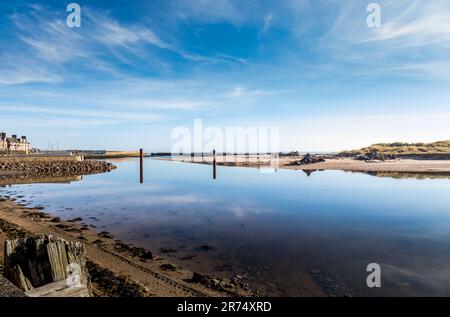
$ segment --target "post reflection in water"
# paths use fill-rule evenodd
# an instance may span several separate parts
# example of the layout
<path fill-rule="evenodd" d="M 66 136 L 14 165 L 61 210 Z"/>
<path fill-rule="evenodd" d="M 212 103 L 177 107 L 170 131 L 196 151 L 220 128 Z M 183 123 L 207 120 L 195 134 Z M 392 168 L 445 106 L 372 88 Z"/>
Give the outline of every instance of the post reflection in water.
<path fill-rule="evenodd" d="M 143 160 L 144 156 L 143 149 L 140 149 L 140 183 L 143 184 L 144 182 L 143 165 Z"/>
<path fill-rule="evenodd" d="M 213 179 L 216 179 L 216 152 L 217 151 L 213 150 Z"/>

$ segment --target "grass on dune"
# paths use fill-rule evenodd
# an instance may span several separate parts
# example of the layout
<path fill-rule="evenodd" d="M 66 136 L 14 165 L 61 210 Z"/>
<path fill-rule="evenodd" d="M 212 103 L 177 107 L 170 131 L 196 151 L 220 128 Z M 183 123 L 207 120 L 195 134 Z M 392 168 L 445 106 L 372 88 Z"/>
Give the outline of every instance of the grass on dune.
<path fill-rule="evenodd" d="M 406 143 L 402 142 L 386 143 L 382 143 L 374 144 L 368 147 L 357 150 L 345 151 L 340 154 L 352 155 L 365 154 L 371 152 L 376 152 L 384 154 L 405 155 L 435 154 L 438 155 L 446 154 L 450 154 L 450 140 L 448 141 L 439 141 L 431 143 Z"/>

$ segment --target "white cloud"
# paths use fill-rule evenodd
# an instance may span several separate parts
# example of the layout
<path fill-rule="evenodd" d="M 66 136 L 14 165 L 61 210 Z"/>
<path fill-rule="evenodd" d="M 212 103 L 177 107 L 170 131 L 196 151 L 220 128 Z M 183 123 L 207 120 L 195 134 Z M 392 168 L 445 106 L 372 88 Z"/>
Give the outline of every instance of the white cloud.
<path fill-rule="evenodd" d="M 124 101 L 118 101 L 116 100 L 108 102 L 109 105 L 122 105 L 126 104 L 126 106 L 131 108 L 138 109 L 162 109 L 169 110 L 173 109 L 184 110 L 198 110 L 212 105 L 212 102 L 201 101 L 187 100 L 167 100 L 145 99 L 131 99 Z"/>
<path fill-rule="evenodd" d="M 126 72 L 120 64 L 126 64 L 140 71 L 149 69 L 153 72 L 165 72 L 171 69 L 171 61 L 166 61 L 164 55 L 157 52 L 154 48 L 169 51 L 194 64 L 246 64 L 245 59 L 235 57 L 219 52 L 214 52 L 204 55 L 186 50 L 181 46 L 175 32 L 164 39 L 144 21 L 133 23 L 123 23 L 106 13 L 96 11 L 89 7 L 83 7 L 83 26 L 79 29 L 66 27 L 65 21 L 58 12 L 51 11 L 40 5 L 32 5 L 29 10 L 22 13 L 15 13 L 9 16 L 16 29 L 10 31 L 15 33 L 16 41 L 10 42 L 8 46 L 3 48 L 3 53 L 15 57 L 7 61 L 0 62 L 0 67 L 8 68 L 8 79 L 4 76 L 0 77 L 0 85 L 34 82 L 42 82 L 46 83 L 67 78 L 69 74 L 78 78 L 91 76 L 93 72 L 108 76 L 123 77 Z M 23 63 L 29 64 L 30 71 L 26 72 L 14 66 Z M 30 66 L 32 64 L 38 64 L 39 68 Z M 29 76 L 34 72 L 38 76 Z"/>
<path fill-rule="evenodd" d="M 361 42 L 386 41 L 397 41 L 395 47 L 415 47 L 436 44 L 443 44 L 448 45 L 450 42 L 450 21 L 449 17 L 450 11 L 450 2 L 438 0 L 436 1 L 401 1 L 402 7 L 398 9 L 398 2 L 396 6 L 390 6 L 385 1 L 382 13 L 385 12 L 384 22 L 381 28 L 375 28 L 372 36 Z"/>
<path fill-rule="evenodd" d="M 340 53 L 339 57 L 343 58 L 348 54 L 350 60 L 359 55 L 358 62 L 365 58 L 367 62 L 374 61 L 374 57 L 393 58 L 399 63 L 419 57 L 426 53 L 440 53 L 439 48 L 449 48 L 450 40 L 450 2 L 445 0 L 423 1 L 398 0 L 394 2 L 385 0 L 377 2 L 381 5 L 381 14 L 382 24 L 380 28 L 369 28 L 366 23 L 367 12 L 364 11 L 365 7 L 358 3 L 348 2 L 337 7 L 337 15 L 329 30 L 322 39 L 322 49 L 330 48 Z M 401 60 L 398 54 L 404 54 L 409 53 Z M 411 48 L 419 49 L 411 52 Z"/>
<path fill-rule="evenodd" d="M 81 109 L 75 110 L 68 108 L 49 108 L 36 106 L 24 105 L 15 105 L 11 106 L 5 105 L 0 105 L 0 110 L 11 112 L 38 113 L 38 114 L 57 115 L 67 118 L 72 117 L 91 117 L 107 119 L 112 119 L 118 121 L 154 121 L 160 119 L 160 116 L 156 114 L 142 113 L 135 111 L 133 113 L 127 112 L 116 112 L 105 110 L 99 110 Z"/>
<path fill-rule="evenodd" d="M 62 76 L 54 73 L 40 66 L 33 64 L 19 64 L 13 63 L 3 67 L 2 71 L 0 74 L 0 85 L 17 85 L 29 83 L 48 83 L 48 84 L 60 82 L 63 80 Z"/>
<path fill-rule="evenodd" d="M 194 19 L 212 23 L 223 21 L 239 24 L 243 23 L 246 19 L 245 12 L 242 8 L 247 5 L 248 1 L 244 0 L 237 2 L 233 0 L 214 0 L 213 5 L 210 0 L 174 0 L 172 6 L 175 11 L 175 16 L 182 19 Z"/>
<path fill-rule="evenodd" d="M 239 99 L 248 98 L 262 96 L 266 96 L 271 95 L 276 93 L 273 91 L 265 91 L 256 89 L 250 90 L 248 88 L 240 86 L 236 86 L 227 94 L 229 97 L 236 98 L 241 98 Z"/>
<path fill-rule="evenodd" d="M 106 16 L 101 16 L 96 13 L 89 13 L 87 17 L 90 17 L 92 24 L 95 28 L 95 30 L 92 35 L 92 40 L 111 46 L 119 46 L 127 48 L 134 44 L 140 43 L 148 43 L 163 49 L 173 49 L 170 45 L 164 42 L 154 31 L 147 27 L 142 25 L 131 25 L 127 26 L 121 25 L 118 21 Z"/>

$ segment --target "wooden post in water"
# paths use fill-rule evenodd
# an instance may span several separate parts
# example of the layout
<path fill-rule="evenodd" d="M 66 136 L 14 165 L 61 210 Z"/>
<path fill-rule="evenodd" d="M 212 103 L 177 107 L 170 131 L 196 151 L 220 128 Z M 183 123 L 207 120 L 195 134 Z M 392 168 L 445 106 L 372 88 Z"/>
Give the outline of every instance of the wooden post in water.
<path fill-rule="evenodd" d="M 144 183 L 144 176 L 143 165 L 144 153 L 142 147 L 140 150 L 140 182 L 141 184 Z"/>
<path fill-rule="evenodd" d="M 213 179 L 216 179 L 216 152 L 217 151 L 213 150 Z"/>

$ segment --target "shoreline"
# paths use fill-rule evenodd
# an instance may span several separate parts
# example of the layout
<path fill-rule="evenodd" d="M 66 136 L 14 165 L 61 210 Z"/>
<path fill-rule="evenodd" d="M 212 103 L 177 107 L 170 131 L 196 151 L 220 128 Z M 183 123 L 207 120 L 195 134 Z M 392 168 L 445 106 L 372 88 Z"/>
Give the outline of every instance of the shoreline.
<path fill-rule="evenodd" d="M 82 241 L 86 247 L 91 276 L 94 284 L 103 285 L 103 289 L 96 291 L 97 296 L 151 296 L 190 297 L 257 296 L 248 283 L 241 278 L 226 279 L 207 275 L 187 270 L 182 266 L 176 265 L 159 256 L 154 256 L 152 252 L 143 248 L 117 240 L 113 235 L 106 231 L 99 232 L 94 226 L 83 223 L 81 218 L 69 219 L 64 220 L 47 212 L 43 212 L 43 207 L 27 207 L 22 197 L 19 201 L 8 193 L 1 193 L 0 198 L 0 271 L 2 270 L 3 255 L 2 248 L 5 240 L 33 236 L 53 235 L 69 241 Z M 82 161 L 65 161 L 43 160 L 32 162 L 0 160 L 0 187 L 18 184 L 45 183 L 51 182 L 68 183 L 81 180 L 84 175 L 104 173 L 116 169 L 116 165 L 103 161 L 86 160 Z M 112 286 L 115 291 L 108 291 Z"/>
<path fill-rule="evenodd" d="M 184 258 L 174 259 L 159 248 L 159 254 L 154 258 L 152 252 L 140 247 L 118 240 L 108 232 L 101 231 L 94 226 L 84 223 L 82 219 L 61 219 L 57 217 L 57 213 L 47 212 L 42 206 L 28 207 L 27 197 L 17 196 L 13 190 L 0 195 L 0 244 L 4 243 L 5 238 L 12 239 L 18 237 L 1 235 L 2 223 L 14 227 L 13 233 L 25 232 L 30 235 L 53 235 L 70 241 L 77 240 L 86 243 L 87 257 L 94 275 L 101 280 L 103 284 L 112 282 L 121 285 L 112 296 L 129 296 L 124 294 L 145 294 L 142 296 L 192 296 L 199 297 L 206 296 L 210 297 L 225 296 L 264 296 L 264 281 L 254 281 L 250 278 L 243 276 L 238 272 L 230 272 L 230 274 L 216 274 L 211 262 L 206 263 L 200 267 L 186 263 Z M 8 187 L 15 184 L 50 183 L 70 183 L 82 180 L 83 174 L 78 176 L 54 174 L 45 175 L 39 174 L 34 176 L 18 171 L 0 170 L 0 187 Z M 316 296 L 324 296 L 323 287 L 306 275 L 302 283 L 306 283 Z M 166 279 L 168 274 L 172 281 L 163 285 L 155 288 L 155 284 L 161 283 L 159 277 Z M 97 296 L 109 296 L 108 290 L 96 291 Z M 188 290 L 181 293 L 179 292 L 187 286 Z M 126 264 L 117 262 L 117 258 Z M 129 268 L 123 269 L 124 264 Z M 149 282 L 149 278 L 156 279 Z M 140 288 L 148 291 L 139 291 Z M 0 266 L 2 255 L 0 253 Z M 145 257 L 153 257 L 151 260 Z"/>
<path fill-rule="evenodd" d="M 216 156 L 216 166 L 223 166 L 247 167 L 258 168 L 276 168 L 294 170 L 301 170 L 307 172 L 311 171 L 334 170 L 369 173 L 374 172 L 413 173 L 444 174 L 450 174 L 450 160 L 420 159 L 407 159 L 399 158 L 391 160 L 381 161 L 374 161 L 368 162 L 355 160 L 351 158 L 325 158 L 325 161 L 311 164 L 295 165 L 290 165 L 299 160 L 299 157 L 280 157 L 278 161 L 278 165 L 271 167 L 269 156 L 251 156 L 238 155 L 236 156 Z M 156 160 L 170 161 L 187 163 L 213 165 L 213 159 L 211 156 L 199 157 L 194 157 L 177 156 L 173 157 L 157 157 Z"/>
<path fill-rule="evenodd" d="M 112 293 L 107 293 L 108 286 L 96 292 L 96 296 L 131 296 L 128 294 L 141 294 L 136 296 L 252 296 L 265 296 L 256 283 L 252 287 L 240 288 L 241 282 L 249 284 L 246 279 L 240 281 L 195 273 L 191 270 L 185 268 L 184 264 L 168 262 L 163 252 L 155 256 L 148 250 L 118 240 L 108 232 L 100 232 L 93 226 L 83 223 L 83 219 L 68 219 L 64 220 L 52 215 L 52 211 L 44 212 L 41 207 L 30 208 L 25 205 L 23 200 L 14 199 L 14 194 L 7 193 L 0 196 L 0 245 L 6 238 L 13 239 L 2 231 L 2 222 L 15 227 L 15 233 L 24 231 L 34 235 L 53 235 L 69 240 L 78 240 L 87 244 L 88 258 L 93 275 L 104 284 L 113 283 L 121 286 Z M 349 172 L 363 172 L 371 175 L 404 178 L 402 174 L 421 173 L 432 178 L 443 173 L 450 179 L 450 162 L 440 160 L 434 161 L 412 160 L 398 159 L 382 162 L 372 162 L 358 161 L 347 158 L 334 159 L 326 158 L 325 162 L 310 164 L 289 166 L 293 161 L 298 161 L 298 157 L 281 157 L 279 168 L 303 171 L 309 173 L 319 170 L 341 170 Z M 306 267 L 305 272 L 309 277 L 301 282 L 309 284 L 308 280 L 312 279 L 311 289 L 317 288 L 316 296 L 324 296 L 335 293 L 333 289 L 327 290 L 326 270 Z M 238 156 L 236 162 L 224 161 L 222 156 L 217 156 L 217 165 L 258 168 L 269 167 L 266 161 L 256 157 Z M 39 177 L 23 178 L 17 183 L 50 182 L 69 182 L 81 180 L 73 177 L 47 176 L 39 175 Z M 160 160 L 200 164 L 212 164 L 212 157 L 198 158 L 192 160 L 188 157 L 180 157 L 176 161 L 166 157 L 155 159 Z M 13 171 L 7 171 L 0 179 L 0 186 L 14 184 L 17 179 Z M 356 166 L 367 166 L 368 170 L 353 169 Z M 352 291 L 345 291 L 345 294 L 358 295 Z M 339 168 L 347 163 L 350 169 Z M 381 168 L 372 172 L 370 171 L 374 166 Z M 386 166 L 395 166 L 390 170 L 386 171 Z M 396 172 L 400 166 L 403 170 Z M 322 168 L 327 165 L 332 168 Z"/>
<path fill-rule="evenodd" d="M 113 294 L 105 293 L 110 286 L 106 285 L 106 290 L 97 290 L 97 296 L 127 296 L 122 294 L 130 291 L 137 296 L 157 296 L 161 297 L 172 296 L 203 297 L 256 296 L 255 292 L 249 287 L 248 283 L 238 278 L 227 280 L 192 272 L 181 266 L 174 265 L 165 259 L 143 248 L 128 244 L 116 239 L 108 232 L 98 232 L 87 225 L 82 223 L 82 219 L 64 220 L 42 211 L 40 207 L 30 208 L 22 205 L 9 198 L 0 197 L 0 245 L 3 245 L 5 239 L 13 239 L 32 235 L 33 236 L 50 235 L 57 236 L 69 241 L 80 241 L 84 243 L 86 248 L 87 258 L 90 263 L 90 272 L 94 277 L 94 284 L 98 279 L 103 283 L 114 283 L 120 285 Z M 3 252 L 0 252 L 0 267 L 3 262 Z"/>

